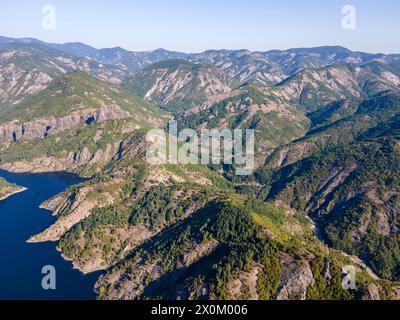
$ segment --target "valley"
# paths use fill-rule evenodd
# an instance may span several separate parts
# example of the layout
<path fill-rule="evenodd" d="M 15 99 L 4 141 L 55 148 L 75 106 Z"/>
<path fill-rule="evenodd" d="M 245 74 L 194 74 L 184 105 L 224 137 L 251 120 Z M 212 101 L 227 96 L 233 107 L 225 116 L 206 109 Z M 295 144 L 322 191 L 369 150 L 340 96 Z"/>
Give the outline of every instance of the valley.
<path fill-rule="evenodd" d="M 63 185 L 53 193 L 46 192 L 37 205 L 54 213 L 54 220 L 28 235 L 28 247 L 54 243 L 64 259 L 93 280 L 91 284 L 97 299 L 114 300 L 158 299 L 319 300 L 400 300 L 400 249 L 399 245 L 400 175 L 400 56 L 354 52 L 342 47 L 324 47 L 256 52 L 245 50 L 213 50 L 193 54 L 174 52 L 161 49 L 147 52 L 132 52 L 120 48 L 96 49 L 81 43 L 52 44 L 33 39 L 16 39 L 0 37 L 0 168 L 16 174 L 73 173 L 86 179 Z M 170 119 L 175 119 L 180 129 L 255 130 L 255 170 L 248 176 L 235 175 L 235 165 L 151 164 L 145 159 L 149 144 L 145 134 L 152 129 L 166 129 Z M 345 290 L 342 286 L 342 268 L 350 265 L 356 269 L 357 289 Z M 0 179 L 0 195 L 13 193 L 18 187 Z"/>

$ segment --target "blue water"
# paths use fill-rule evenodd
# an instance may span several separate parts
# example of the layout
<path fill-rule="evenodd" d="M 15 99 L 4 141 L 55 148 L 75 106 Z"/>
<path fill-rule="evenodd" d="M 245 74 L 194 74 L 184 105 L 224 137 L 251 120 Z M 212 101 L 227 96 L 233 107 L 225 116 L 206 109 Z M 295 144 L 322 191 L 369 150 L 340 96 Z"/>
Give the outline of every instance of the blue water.
<path fill-rule="evenodd" d="M 72 263 L 64 260 L 56 249 L 56 243 L 31 244 L 25 243 L 31 236 L 42 231 L 53 223 L 56 219 L 50 212 L 39 208 L 40 204 L 68 187 L 81 181 L 78 177 L 68 174 L 13 174 L 0 170 L 0 176 L 9 181 L 29 189 L 24 192 L 16 194 L 7 199 L 0 202 L 0 299 L 32 299 L 36 300 L 47 299 L 53 300 L 66 299 L 82 299 L 86 300 L 95 299 L 93 288 L 99 273 L 84 275 L 72 267 Z M 44 276 L 41 272 L 44 265 L 53 265 L 56 270 L 56 290 L 46 290 L 42 289 L 41 283 Z"/>

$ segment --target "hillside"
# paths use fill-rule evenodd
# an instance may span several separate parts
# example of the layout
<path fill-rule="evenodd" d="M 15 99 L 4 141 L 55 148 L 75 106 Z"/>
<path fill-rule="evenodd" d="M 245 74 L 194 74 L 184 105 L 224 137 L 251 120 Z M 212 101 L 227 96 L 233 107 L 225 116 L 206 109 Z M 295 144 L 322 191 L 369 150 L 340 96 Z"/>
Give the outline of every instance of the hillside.
<path fill-rule="evenodd" d="M 98 109 L 105 106 L 115 105 L 121 109 L 128 112 L 133 116 L 151 121 L 151 119 L 158 116 L 159 109 L 144 101 L 140 98 L 124 90 L 119 87 L 106 82 L 100 81 L 82 72 L 77 71 L 65 74 L 51 82 L 47 88 L 39 93 L 35 96 L 25 100 L 11 109 L 0 114 L 0 122 L 4 122 L 16 119 L 20 121 L 31 121 L 39 118 L 53 116 L 64 116 L 83 108 L 89 108 Z"/>
<path fill-rule="evenodd" d="M 203 102 L 213 95 L 223 94 L 231 91 L 231 79 L 225 75 L 212 65 L 195 64 L 184 60 L 170 60 L 154 64 L 144 70 L 136 72 L 124 85 L 125 88 L 142 97 L 152 103 L 171 111 L 176 112 L 182 110 L 187 109 Z"/>
<path fill-rule="evenodd" d="M 399 153 L 398 119 L 400 100 L 398 94 L 383 92 L 360 103 L 353 115 L 317 130 L 312 134 L 277 150 L 259 171 L 258 176 L 259 180 L 265 187 L 260 196 L 305 213 L 316 221 L 321 236 L 329 245 L 360 257 L 380 276 L 387 279 L 400 279 L 397 272 L 398 258 L 398 249 L 395 243 L 398 235 L 395 213 L 399 205 L 398 201 Z"/>
<path fill-rule="evenodd" d="M 210 50 L 195 55 L 163 50 L 132 52 L 121 48 L 97 49 L 81 43 L 51 44 L 32 39 L 0 39 L 0 96 L 3 106 L 0 110 L 0 168 L 15 172 L 73 172 L 87 179 L 46 201 L 41 207 L 51 210 L 57 218 L 54 223 L 30 238 L 29 243 L 55 241 L 63 256 L 84 273 L 102 271 L 95 288 L 98 299 L 258 299 L 297 300 L 400 299 L 400 257 L 398 221 L 400 180 L 400 79 L 399 56 L 354 52 L 341 47 L 325 47 L 262 52 L 243 50 Z M 192 165 L 151 164 L 146 161 L 146 133 L 153 128 L 164 128 L 173 115 L 180 128 L 203 129 L 254 129 L 256 170 L 248 177 L 235 176 L 235 164 Z M 342 289 L 342 266 L 354 265 L 357 272 L 357 290 Z M 2 190 L 15 187 L 0 179 L 0 198 Z"/>
<path fill-rule="evenodd" d="M 111 65 L 130 73 L 144 68 L 154 63 L 166 60 L 175 59 L 185 59 L 188 55 L 184 53 L 159 49 L 151 51 L 135 52 L 129 51 L 122 48 L 121 47 L 97 49 L 81 42 L 57 43 L 48 43 L 32 38 L 25 38 L 19 39 L 0 36 L 0 44 L 23 44 L 47 46 L 47 47 L 58 51 L 70 56 L 81 58 L 90 59 L 100 64 Z"/>
<path fill-rule="evenodd" d="M 279 64 L 272 60 L 265 53 L 252 52 L 245 50 L 230 51 L 226 50 L 216 51 L 211 50 L 200 54 L 192 55 L 190 60 L 202 63 L 211 63 L 228 76 L 236 80 L 240 84 L 257 84 L 267 86 L 273 85 L 281 81 L 286 78 L 286 74 L 282 70 Z"/>
<path fill-rule="evenodd" d="M 81 58 L 61 52 L 39 43 L 12 43 L 0 43 L 0 106 L 13 105 L 21 101 L 22 98 L 31 96 L 46 88 L 51 81 L 65 73 L 72 71 L 77 70 L 90 74 L 100 79 L 119 84 L 126 75 L 124 70 L 100 64 L 87 58 Z"/>
<path fill-rule="evenodd" d="M 400 60 L 398 55 L 373 54 L 361 52 L 355 52 L 339 46 L 331 46 L 308 48 L 299 48 L 284 50 L 274 50 L 263 52 L 252 52 L 248 50 L 210 50 L 200 53 L 187 53 L 170 51 L 163 49 L 149 51 L 133 52 L 119 47 L 113 48 L 97 49 L 82 43 L 68 43 L 62 44 L 48 43 L 35 39 L 28 38 L 18 39 L 1 37 L 0 44 L 6 44 L 41 45 L 78 58 L 89 58 L 100 64 L 111 65 L 128 72 L 136 72 L 156 63 L 169 60 L 184 59 L 196 63 L 207 64 L 211 63 L 227 76 L 235 79 L 241 84 L 254 83 L 266 86 L 274 85 L 295 74 L 305 69 L 322 68 L 330 65 L 345 64 L 354 64 L 361 65 L 372 62 L 380 62 L 386 65 L 391 64 L 398 65 Z"/>
<path fill-rule="evenodd" d="M 55 224 L 40 234 L 30 239 L 31 242 L 54 241 L 60 240 L 59 247 L 65 257 L 73 260 L 76 267 L 83 271 L 106 270 L 95 286 L 99 299 L 320 299 L 366 299 L 377 293 L 382 299 L 395 297 L 397 285 L 380 280 L 360 263 L 357 268 L 360 281 L 357 291 L 348 292 L 340 288 L 341 266 L 351 263 L 352 259 L 338 251 L 329 249 L 313 236 L 313 223 L 300 214 L 294 214 L 271 203 L 265 203 L 250 196 L 240 196 L 235 193 L 230 183 L 220 177 L 218 172 L 193 166 L 159 166 L 147 167 L 143 161 L 144 149 L 131 147 L 142 145 L 139 135 L 125 145 L 121 158 L 111 162 L 106 173 L 66 191 L 42 205 L 56 212 L 58 219 Z"/>
<path fill-rule="evenodd" d="M 182 126 L 196 129 L 200 128 L 217 129 L 254 129 L 256 137 L 256 157 L 259 161 L 263 162 L 268 155 L 279 146 L 284 145 L 304 135 L 309 127 L 309 121 L 302 111 L 298 109 L 295 105 L 287 103 L 281 99 L 276 99 L 261 92 L 257 87 L 251 86 L 243 86 L 227 95 L 215 96 L 203 103 L 186 111 L 177 117 Z"/>
<path fill-rule="evenodd" d="M 73 72 L 64 75 L 52 82 L 47 88 L 31 98 L 26 99 L 15 107 L 0 114 L 0 130 L 1 154 L 0 163 L 3 168 L 17 172 L 24 171 L 78 171 L 89 165 L 96 166 L 105 164 L 118 153 L 123 137 L 137 130 L 153 127 L 163 126 L 168 121 L 169 116 L 156 107 L 129 93 L 120 88 L 98 80 L 80 72 Z"/>
<path fill-rule="evenodd" d="M 387 279 L 399 279 L 397 268 L 399 256 L 397 242 L 398 232 L 396 227 L 397 223 L 396 213 L 400 204 L 398 195 L 399 159 L 398 143 L 394 138 L 388 139 L 380 138 L 376 140 L 359 141 L 344 147 L 333 148 L 319 155 L 313 156 L 297 163 L 280 169 L 274 176 L 279 177 L 271 184 L 269 193 L 267 197 L 288 205 L 311 216 L 317 223 L 324 240 L 334 247 L 359 256 L 380 276 Z"/>

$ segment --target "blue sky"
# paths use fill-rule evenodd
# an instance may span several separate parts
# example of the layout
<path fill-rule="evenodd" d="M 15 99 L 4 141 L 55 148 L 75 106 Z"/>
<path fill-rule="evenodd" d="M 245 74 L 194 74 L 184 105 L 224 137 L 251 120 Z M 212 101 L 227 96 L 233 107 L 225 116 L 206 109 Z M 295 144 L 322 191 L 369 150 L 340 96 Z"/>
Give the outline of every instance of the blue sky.
<path fill-rule="evenodd" d="M 280 49 L 326 45 L 342 45 L 354 50 L 373 52 L 400 53 L 400 0 L 328 0 L 244 0 L 240 1 L 234 0 L 185 0 L 67 0 L 0 0 L 0 35 L 14 37 L 32 37 L 51 42 L 72 42 L 79 41 L 98 47 L 110 47 L 119 46 L 136 51 L 164 48 L 171 50 L 190 52 L 198 52 L 210 49 L 245 49 L 265 51 L 272 49 Z M 357 10 L 357 26 L 355 30 L 344 30 L 341 26 L 342 6 L 352 4 Z M 48 4 L 56 8 L 56 30 L 44 30 L 41 26 L 42 15 L 41 8 Z"/>

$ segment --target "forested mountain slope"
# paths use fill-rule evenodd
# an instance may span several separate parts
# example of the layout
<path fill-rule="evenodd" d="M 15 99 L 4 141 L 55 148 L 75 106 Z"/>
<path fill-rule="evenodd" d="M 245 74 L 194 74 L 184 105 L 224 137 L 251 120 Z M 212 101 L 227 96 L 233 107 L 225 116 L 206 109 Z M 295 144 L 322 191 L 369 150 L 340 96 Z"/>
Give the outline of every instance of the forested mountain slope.
<path fill-rule="evenodd" d="M 136 53 L 120 48 L 96 49 L 81 43 L 50 44 L 31 39 L 0 38 L 0 167 L 15 172 L 38 172 L 71 171 L 89 179 L 66 190 L 42 204 L 57 216 L 57 221 L 37 235 L 31 235 L 30 242 L 55 241 L 64 257 L 73 261 L 74 266 L 84 272 L 103 270 L 95 289 L 99 299 L 397 299 L 400 295 L 400 282 L 398 236 L 400 140 L 400 79 L 399 56 L 353 52 L 341 47 L 326 47 L 263 52 L 243 50 L 211 50 L 198 54 L 186 54 L 161 50 Z M 255 129 L 255 173 L 245 177 L 235 176 L 235 165 L 151 165 L 146 160 L 146 133 L 153 128 L 164 128 L 173 115 L 180 129 Z M 343 266 L 353 265 L 357 272 L 357 290 L 344 290 L 341 285 Z"/>

